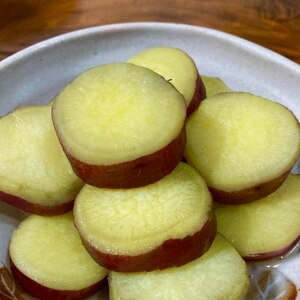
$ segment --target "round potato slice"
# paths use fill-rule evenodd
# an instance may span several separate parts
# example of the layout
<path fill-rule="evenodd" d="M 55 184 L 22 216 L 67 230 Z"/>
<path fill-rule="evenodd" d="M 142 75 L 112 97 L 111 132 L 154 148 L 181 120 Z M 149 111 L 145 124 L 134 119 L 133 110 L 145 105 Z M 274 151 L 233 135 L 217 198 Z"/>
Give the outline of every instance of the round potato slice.
<path fill-rule="evenodd" d="M 279 103 L 246 93 L 238 93 L 228 92 L 211 97 L 203 101 L 197 111 L 187 121 L 187 146 L 185 150 L 185 159 L 202 174 L 208 185 L 215 201 L 232 204 L 253 201 L 261 198 L 273 192 L 280 186 L 299 157 L 300 151 L 300 128 L 298 120 L 294 117 L 293 113 Z"/>
<path fill-rule="evenodd" d="M 196 170 L 184 163 L 180 163 L 171 173 L 159 181 L 142 187 L 130 189 L 101 189 L 89 185 L 85 185 L 76 199 L 74 209 L 75 224 L 86 248 L 93 258 L 101 265 L 110 270 L 126 272 L 143 271 L 166 268 L 172 266 L 182 265 L 202 255 L 210 246 L 215 236 L 215 218 L 212 208 L 212 203 L 210 194 L 205 183 Z"/>
<path fill-rule="evenodd" d="M 75 172 L 84 182 L 98 187 L 119 188 L 127 188 L 145 185 L 156 181 L 171 172 L 182 158 L 185 145 L 185 124 L 186 112 L 184 98 L 171 84 L 154 72 L 145 68 L 126 63 L 117 63 L 99 66 L 89 70 L 80 75 L 62 90 L 53 103 L 52 117 L 57 134 Z"/>
<path fill-rule="evenodd" d="M 72 209 L 75 197 L 83 185 L 83 182 L 75 175 L 55 133 L 51 117 L 51 106 L 28 106 L 26 107 L 19 107 L 0 119 L 0 133 L 2 145 L 0 149 L 0 201 L 8 203 L 26 212 L 43 215 L 55 215 L 65 213 Z"/>
<path fill-rule="evenodd" d="M 73 222 L 72 213 L 51 217 L 32 215 L 23 220 L 12 236 L 9 247 L 9 251 L 12 273 L 18 284 L 26 291 L 33 296 L 45 300 L 83 299 L 99 290 L 99 289 L 105 282 L 107 271 L 96 263 L 93 260 L 82 245 L 80 238 Z"/>
<path fill-rule="evenodd" d="M 224 235 L 244 258 L 248 260 L 262 260 L 282 255 L 295 246 L 300 238 L 300 176 L 296 175 L 290 174 L 281 186 L 275 192 L 268 196 L 253 202 L 239 205 L 232 205 L 216 204 L 216 209 L 218 232 Z"/>

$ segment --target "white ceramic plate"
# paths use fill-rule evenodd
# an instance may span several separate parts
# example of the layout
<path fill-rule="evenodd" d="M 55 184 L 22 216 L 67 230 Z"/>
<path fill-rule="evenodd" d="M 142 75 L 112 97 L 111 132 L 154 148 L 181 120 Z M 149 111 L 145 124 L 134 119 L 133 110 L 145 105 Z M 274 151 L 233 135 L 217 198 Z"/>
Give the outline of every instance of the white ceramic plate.
<path fill-rule="evenodd" d="M 195 61 L 201 74 L 221 77 L 233 90 L 251 92 L 274 100 L 282 103 L 291 109 L 300 120 L 300 66 L 277 54 L 255 44 L 222 32 L 205 28 L 186 25 L 162 23 L 126 23 L 85 29 L 56 37 L 28 48 L 0 62 L 0 115 L 6 113 L 18 105 L 32 103 L 46 103 L 53 98 L 68 81 L 87 68 L 100 64 L 120 61 L 124 61 L 132 55 L 145 48 L 157 46 L 171 46 L 180 48 L 190 54 Z M 298 247 L 288 258 L 284 258 L 277 267 L 278 261 L 269 263 L 276 269 L 265 268 L 265 264 L 259 267 L 255 266 L 250 266 L 253 277 L 253 286 L 258 285 L 257 294 L 257 300 L 264 294 L 267 299 L 284 299 L 274 294 L 270 294 L 270 287 L 279 287 L 280 293 L 289 293 L 286 288 L 280 288 L 281 284 L 291 289 L 293 284 L 299 289 L 300 285 L 300 260 Z M 19 211 L 4 204 L 0 204 L 0 260 L 7 263 L 7 248 L 10 235 L 22 216 Z M 268 277 L 270 281 L 267 287 L 258 284 L 260 276 Z M 299 167 L 295 166 L 294 171 L 299 171 Z M 99 295 L 98 299 L 106 299 Z"/>

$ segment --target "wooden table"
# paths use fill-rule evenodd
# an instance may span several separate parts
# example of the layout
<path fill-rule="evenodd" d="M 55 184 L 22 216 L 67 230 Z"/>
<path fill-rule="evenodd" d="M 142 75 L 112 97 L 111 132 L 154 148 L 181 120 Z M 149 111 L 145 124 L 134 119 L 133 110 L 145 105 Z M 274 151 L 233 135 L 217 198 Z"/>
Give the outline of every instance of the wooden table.
<path fill-rule="evenodd" d="M 125 22 L 150 21 L 183 23 L 208 27 L 224 31 L 247 39 L 275 51 L 300 64 L 300 0 L 148 0 L 42 0 L 0 0 L 0 60 L 1 60 L 22 49 L 35 43 L 62 33 L 97 25 Z"/>

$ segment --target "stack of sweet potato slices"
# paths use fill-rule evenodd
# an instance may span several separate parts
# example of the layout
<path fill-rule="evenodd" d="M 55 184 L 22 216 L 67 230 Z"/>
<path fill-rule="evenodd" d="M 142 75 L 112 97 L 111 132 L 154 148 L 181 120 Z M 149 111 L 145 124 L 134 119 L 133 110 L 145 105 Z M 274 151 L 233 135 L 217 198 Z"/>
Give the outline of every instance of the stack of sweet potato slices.
<path fill-rule="evenodd" d="M 218 299 L 222 298 L 241 299 L 246 295 L 249 285 L 246 260 L 261 260 L 283 254 L 296 244 L 300 235 L 300 178 L 290 173 L 300 154 L 300 125 L 293 113 L 281 104 L 249 93 L 234 92 L 219 78 L 200 76 L 195 63 L 189 55 L 176 48 L 160 47 L 145 50 L 130 58 L 127 62 L 106 64 L 89 69 L 76 77 L 46 106 L 19 107 L 0 119 L 0 132 L 7 147 L 0 150 L 0 199 L 30 214 L 13 233 L 9 247 L 12 274 L 20 286 L 31 295 L 40 299 L 82 299 L 94 294 L 104 285 L 108 274 L 109 299 Z"/>

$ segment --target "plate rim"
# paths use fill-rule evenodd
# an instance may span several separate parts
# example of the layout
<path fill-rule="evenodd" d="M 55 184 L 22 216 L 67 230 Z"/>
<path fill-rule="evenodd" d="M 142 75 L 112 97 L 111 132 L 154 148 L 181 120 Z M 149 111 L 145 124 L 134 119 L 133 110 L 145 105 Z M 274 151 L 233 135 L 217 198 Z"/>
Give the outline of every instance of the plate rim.
<path fill-rule="evenodd" d="M 101 33 L 107 33 L 134 30 L 155 30 L 159 31 L 164 30 L 189 30 L 206 35 L 207 36 L 220 39 L 229 42 L 234 46 L 242 48 L 248 52 L 258 55 L 273 62 L 282 65 L 298 75 L 300 80 L 300 65 L 286 57 L 274 51 L 256 43 L 235 35 L 217 29 L 201 26 L 182 23 L 162 22 L 121 22 L 123 23 L 118 23 L 99 25 L 74 30 L 57 35 L 33 44 L 7 57 L 0 61 L 0 73 L 2 72 L 12 64 L 14 64 L 29 57 L 37 52 L 41 51 L 45 48 L 53 47 L 57 44 L 78 39 L 79 38 L 90 36 Z"/>

